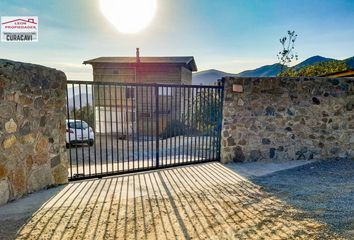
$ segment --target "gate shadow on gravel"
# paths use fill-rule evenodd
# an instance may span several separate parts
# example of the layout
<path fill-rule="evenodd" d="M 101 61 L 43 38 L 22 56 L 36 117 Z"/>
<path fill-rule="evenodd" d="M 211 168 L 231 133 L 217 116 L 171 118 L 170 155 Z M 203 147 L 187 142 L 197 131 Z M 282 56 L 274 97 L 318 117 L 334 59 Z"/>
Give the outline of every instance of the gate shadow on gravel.
<path fill-rule="evenodd" d="M 71 183 L 42 207 L 18 233 L 17 239 L 158 239 L 263 239 L 287 239 L 292 238 L 315 239 L 336 239 L 333 235 L 326 230 L 326 226 L 310 218 L 301 218 L 302 213 L 271 195 L 266 193 L 258 186 L 228 169 L 218 162 L 191 166 L 175 168 L 109 178 Z"/>

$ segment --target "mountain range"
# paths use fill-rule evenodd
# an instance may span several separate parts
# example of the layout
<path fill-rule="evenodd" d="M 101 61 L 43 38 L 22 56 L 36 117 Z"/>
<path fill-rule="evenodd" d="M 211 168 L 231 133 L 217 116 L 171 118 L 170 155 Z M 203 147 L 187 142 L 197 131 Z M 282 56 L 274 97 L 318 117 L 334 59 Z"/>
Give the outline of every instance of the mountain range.
<path fill-rule="evenodd" d="M 86 90 L 86 86 L 79 86 L 81 87 L 81 91 L 80 93 L 80 89 L 77 85 L 73 88 L 72 86 L 68 86 L 68 92 L 67 90 L 68 98 L 67 100 L 69 111 L 72 111 L 75 107 L 75 109 L 79 109 L 89 104 L 90 105 L 92 105 L 93 99 L 92 87 L 90 86 L 87 87 L 87 92 Z"/>
<path fill-rule="evenodd" d="M 247 70 L 236 74 L 234 73 L 229 73 L 221 71 L 215 69 L 211 69 L 203 71 L 198 72 L 193 74 L 193 84 L 201 85 L 208 85 L 213 84 L 219 79 L 225 76 L 242 77 L 274 77 L 278 75 L 281 71 L 281 65 L 278 63 L 274 63 L 276 64 L 262 66 L 258 68 L 251 70 Z M 320 56 L 313 56 L 309 58 L 292 67 L 295 71 L 305 67 L 315 64 L 323 62 L 334 61 L 343 61 L 347 64 L 349 68 L 354 68 L 354 57 L 349 58 L 342 60 L 333 59 Z"/>

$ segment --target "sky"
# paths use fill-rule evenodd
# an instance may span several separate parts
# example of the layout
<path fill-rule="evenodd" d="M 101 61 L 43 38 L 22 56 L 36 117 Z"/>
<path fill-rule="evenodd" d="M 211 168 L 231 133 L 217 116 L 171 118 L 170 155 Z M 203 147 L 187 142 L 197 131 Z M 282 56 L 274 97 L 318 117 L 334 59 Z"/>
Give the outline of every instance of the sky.
<path fill-rule="evenodd" d="M 272 64 L 278 61 L 276 55 L 280 48 L 279 38 L 285 35 L 288 30 L 295 30 L 298 35 L 295 45 L 295 49 L 299 56 L 299 62 L 313 55 L 319 55 L 339 59 L 347 58 L 354 55 L 354 0 L 157 0 L 157 10 L 153 19 L 145 29 L 135 34 L 125 34 L 118 32 L 114 26 L 108 22 L 100 10 L 98 0 L 0 0 L 0 16 L 39 16 L 39 41 L 30 43 L 16 43 L 0 42 L 0 58 L 39 64 L 64 71 L 69 80 L 92 80 L 92 67 L 83 65 L 82 61 L 102 56 L 135 56 L 135 48 L 140 47 L 140 56 L 194 56 L 199 70 L 216 69 L 232 73 L 236 73 L 268 64 Z"/>

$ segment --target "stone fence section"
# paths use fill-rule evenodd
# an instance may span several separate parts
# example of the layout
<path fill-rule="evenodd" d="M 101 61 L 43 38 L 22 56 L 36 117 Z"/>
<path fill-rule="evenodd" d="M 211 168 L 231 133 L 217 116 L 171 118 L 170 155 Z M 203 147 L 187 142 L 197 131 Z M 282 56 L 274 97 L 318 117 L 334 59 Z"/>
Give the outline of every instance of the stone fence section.
<path fill-rule="evenodd" d="M 0 59 L 0 205 L 7 202 L 18 198 L 26 194 L 49 186 L 66 183 L 68 178 L 67 167 L 67 160 L 65 150 L 65 112 L 66 77 L 63 72 L 37 65 L 16 62 Z"/>
<path fill-rule="evenodd" d="M 225 97 L 224 102 L 221 158 L 223 162 L 285 161 L 290 160 L 300 160 L 354 157 L 354 79 L 301 78 L 238 78 L 226 77 L 225 82 Z"/>

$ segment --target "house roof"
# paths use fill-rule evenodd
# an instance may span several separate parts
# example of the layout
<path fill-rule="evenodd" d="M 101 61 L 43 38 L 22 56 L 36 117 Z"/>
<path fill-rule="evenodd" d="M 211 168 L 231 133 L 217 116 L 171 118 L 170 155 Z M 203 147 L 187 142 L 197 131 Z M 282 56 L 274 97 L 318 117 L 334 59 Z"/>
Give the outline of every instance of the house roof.
<path fill-rule="evenodd" d="M 192 71 L 197 71 L 197 67 L 193 56 L 183 56 L 179 57 L 140 57 L 140 64 L 179 64 L 184 65 L 189 69 Z M 101 57 L 93 59 L 84 61 L 83 64 L 92 64 L 90 65 L 97 63 L 136 63 L 136 57 Z"/>
<path fill-rule="evenodd" d="M 331 73 L 326 74 L 319 76 L 322 77 L 354 77 L 354 69 L 347 69 L 347 70 Z"/>

